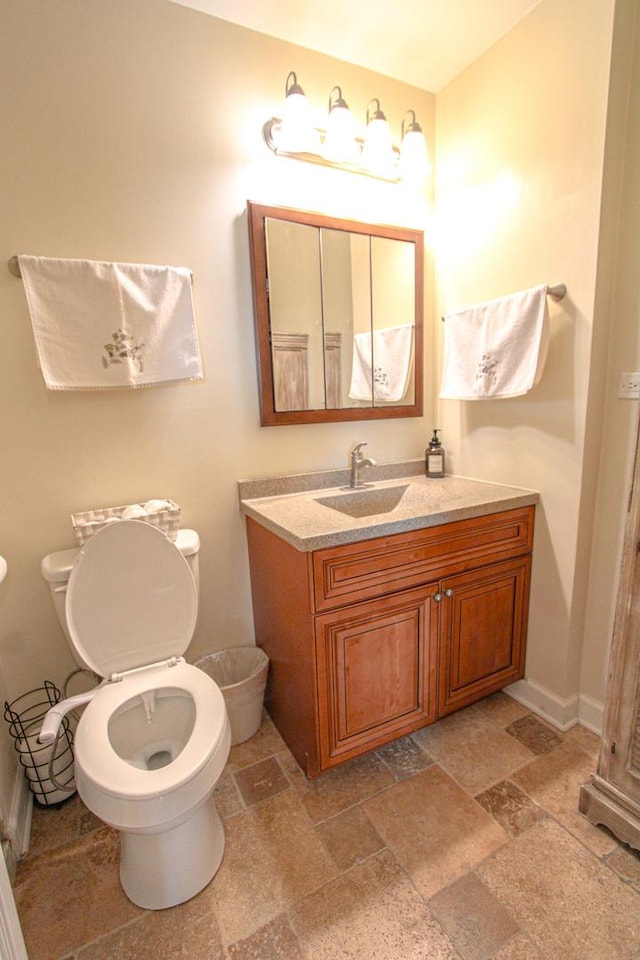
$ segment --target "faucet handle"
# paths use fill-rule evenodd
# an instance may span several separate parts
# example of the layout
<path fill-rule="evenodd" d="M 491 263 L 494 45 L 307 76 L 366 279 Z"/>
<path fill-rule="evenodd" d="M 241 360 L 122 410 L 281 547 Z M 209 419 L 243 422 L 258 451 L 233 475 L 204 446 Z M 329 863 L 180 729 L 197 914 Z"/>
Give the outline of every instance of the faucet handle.
<path fill-rule="evenodd" d="M 360 457 L 360 452 L 363 447 L 367 446 L 367 441 L 363 441 L 356 444 L 352 451 L 352 457 L 356 458 L 356 459 Z"/>

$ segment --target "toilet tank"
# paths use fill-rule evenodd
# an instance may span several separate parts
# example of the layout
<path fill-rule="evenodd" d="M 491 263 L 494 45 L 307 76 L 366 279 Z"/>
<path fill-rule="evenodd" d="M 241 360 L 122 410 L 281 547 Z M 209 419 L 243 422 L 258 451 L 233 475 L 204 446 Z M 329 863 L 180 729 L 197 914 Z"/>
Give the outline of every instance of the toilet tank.
<path fill-rule="evenodd" d="M 43 577 L 48 583 L 57 616 L 68 642 L 73 650 L 68 631 L 65 609 L 66 589 L 72 567 L 81 549 L 73 548 L 52 553 L 43 558 L 41 562 L 41 572 Z M 199 598 L 199 555 L 200 541 L 197 532 L 191 529 L 181 529 L 177 532 L 175 543 L 187 561 L 194 578 Z"/>

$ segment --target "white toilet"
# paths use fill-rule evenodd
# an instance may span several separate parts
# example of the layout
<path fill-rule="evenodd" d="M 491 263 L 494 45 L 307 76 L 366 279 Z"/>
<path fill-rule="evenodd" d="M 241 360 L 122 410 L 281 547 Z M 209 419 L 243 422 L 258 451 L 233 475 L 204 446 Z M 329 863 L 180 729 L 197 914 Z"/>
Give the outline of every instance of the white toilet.
<path fill-rule="evenodd" d="M 231 732 L 223 695 L 211 677 L 182 659 L 196 625 L 198 598 L 198 538 L 194 531 L 180 531 L 175 544 L 159 529 L 139 520 L 119 520 L 98 531 L 81 549 L 49 555 L 42 561 L 42 573 L 49 582 L 56 608 L 77 659 L 105 680 L 89 693 L 67 699 L 48 712 L 40 737 L 51 740 L 63 714 L 79 703 L 88 702 L 75 733 L 75 769 L 77 790 L 88 809 L 121 833 L 121 883 L 126 894 L 137 906 L 161 910 L 194 897 L 212 878 L 221 863 L 225 834 L 211 794 L 229 755 Z"/>

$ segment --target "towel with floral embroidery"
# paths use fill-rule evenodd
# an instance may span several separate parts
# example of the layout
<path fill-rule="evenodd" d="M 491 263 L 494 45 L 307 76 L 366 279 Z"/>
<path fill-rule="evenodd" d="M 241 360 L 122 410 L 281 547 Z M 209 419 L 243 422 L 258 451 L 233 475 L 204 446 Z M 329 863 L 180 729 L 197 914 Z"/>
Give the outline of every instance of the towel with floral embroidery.
<path fill-rule="evenodd" d="M 200 380 L 203 376 L 192 298 L 191 272 L 188 268 L 97 261 L 18 256 L 32 323 L 39 364 L 47 387 L 54 390 L 98 390 L 146 387 L 173 381 Z"/>
<path fill-rule="evenodd" d="M 350 399 L 372 402 L 398 402 L 403 399 L 410 381 L 413 340 L 413 325 L 406 324 L 400 326 L 384 328 L 374 331 L 373 336 L 370 332 L 354 334 L 351 382 L 349 392 Z"/>
<path fill-rule="evenodd" d="M 445 318 L 444 353 L 440 398 L 470 400 L 503 399 L 524 395 L 540 381 L 546 360 L 549 336 L 546 297 L 548 286 L 543 285 L 508 296 L 500 298 L 449 314 Z"/>

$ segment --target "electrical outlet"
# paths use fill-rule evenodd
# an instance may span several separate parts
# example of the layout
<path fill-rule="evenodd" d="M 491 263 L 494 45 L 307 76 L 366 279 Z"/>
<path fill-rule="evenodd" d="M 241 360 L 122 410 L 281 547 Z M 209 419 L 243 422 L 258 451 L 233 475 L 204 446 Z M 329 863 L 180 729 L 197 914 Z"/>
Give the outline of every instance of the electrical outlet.
<path fill-rule="evenodd" d="M 632 399 L 635 398 L 640 398 L 640 372 L 623 372 L 621 373 L 618 397 L 623 398 Z"/>

